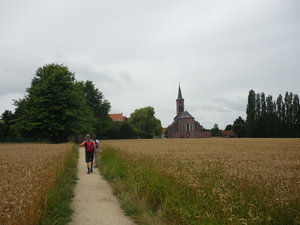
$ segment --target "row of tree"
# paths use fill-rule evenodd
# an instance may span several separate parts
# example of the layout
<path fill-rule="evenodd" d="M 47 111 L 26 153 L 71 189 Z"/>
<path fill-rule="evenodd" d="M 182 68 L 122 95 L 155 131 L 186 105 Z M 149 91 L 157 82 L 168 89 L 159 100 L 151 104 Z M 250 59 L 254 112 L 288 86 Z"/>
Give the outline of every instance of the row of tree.
<path fill-rule="evenodd" d="M 270 94 L 266 97 L 264 93 L 256 93 L 250 89 L 248 97 L 246 125 L 247 133 L 249 137 L 300 137 L 300 109 L 299 96 L 296 94 L 286 92 L 284 97 L 280 94 L 275 101 Z"/>
<path fill-rule="evenodd" d="M 280 94 L 275 101 L 271 95 L 266 96 L 264 93 L 257 93 L 253 90 L 249 90 L 248 101 L 246 112 L 246 122 L 240 115 L 233 123 L 226 126 L 225 130 L 232 130 L 236 133 L 238 137 L 300 137 L 300 107 L 299 96 L 290 92 L 286 92 L 284 97 Z M 212 132 L 212 136 L 221 136 L 223 130 L 219 130 L 218 126 L 216 123 L 211 130 L 204 130 Z"/>
<path fill-rule="evenodd" d="M 108 113 L 111 107 L 109 101 L 105 100 L 103 94 L 96 88 L 92 81 L 77 81 L 75 78 L 75 73 L 70 72 L 67 66 L 55 64 L 47 64 L 37 70 L 30 87 L 26 89 L 27 94 L 22 99 L 14 100 L 15 113 L 7 110 L 1 115 L 0 132 L 1 141 L 7 141 L 8 139 L 41 140 L 48 140 L 55 143 L 66 142 L 71 137 L 76 137 L 80 134 L 95 134 L 99 137 L 112 138 L 130 138 L 160 136 L 162 130 L 160 121 L 154 117 L 154 109 L 150 107 L 143 108 L 132 113 L 128 121 L 121 123 L 116 123 L 110 119 Z M 147 122 L 143 124 L 145 118 Z"/>

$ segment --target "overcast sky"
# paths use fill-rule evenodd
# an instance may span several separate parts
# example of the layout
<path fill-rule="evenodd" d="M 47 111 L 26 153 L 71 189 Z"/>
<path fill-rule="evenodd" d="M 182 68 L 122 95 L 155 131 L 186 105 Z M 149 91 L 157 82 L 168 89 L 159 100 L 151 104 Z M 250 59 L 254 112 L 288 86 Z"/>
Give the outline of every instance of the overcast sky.
<path fill-rule="evenodd" d="M 155 116 L 161 120 L 163 127 L 170 125 L 176 113 L 176 101 L 178 93 L 179 82 L 187 111 L 207 129 L 213 128 L 216 122 L 222 130 L 239 117 L 246 119 L 247 96 L 252 88 L 257 94 L 263 92 L 276 98 L 287 91 L 300 95 L 300 1 L 296 0 L 217 0 L 211 1 L 189 0 L 104 0 L 54 0 L 50 1 L 34 0 L 0 0 L 0 115 L 6 110 L 14 110 L 13 99 L 23 98 L 38 68 L 51 63 L 65 64 L 74 73 L 77 81 L 91 80 L 111 104 L 111 113 L 121 113 L 128 118 L 135 109 L 151 106 L 155 108 Z"/>

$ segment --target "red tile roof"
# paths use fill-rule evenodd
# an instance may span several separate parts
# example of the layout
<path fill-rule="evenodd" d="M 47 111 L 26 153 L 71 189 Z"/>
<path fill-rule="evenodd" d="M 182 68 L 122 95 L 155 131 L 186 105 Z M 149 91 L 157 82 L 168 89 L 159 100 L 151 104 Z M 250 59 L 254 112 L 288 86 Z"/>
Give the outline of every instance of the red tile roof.
<path fill-rule="evenodd" d="M 223 136 L 227 136 L 233 131 L 229 130 L 231 131 L 223 131 L 222 134 Z"/>
<path fill-rule="evenodd" d="M 230 130 L 231 131 L 222 131 L 222 136 L 227 137 L 237 137 L 236 133 L 234 131 Z"/>
<path fill-rule="evenodd" d="M 121 114 L 123 113 L 119 114 L 109 114 L 109 117 L 114 121 L 123 121 L 127 119 L 126 117 Z"/>

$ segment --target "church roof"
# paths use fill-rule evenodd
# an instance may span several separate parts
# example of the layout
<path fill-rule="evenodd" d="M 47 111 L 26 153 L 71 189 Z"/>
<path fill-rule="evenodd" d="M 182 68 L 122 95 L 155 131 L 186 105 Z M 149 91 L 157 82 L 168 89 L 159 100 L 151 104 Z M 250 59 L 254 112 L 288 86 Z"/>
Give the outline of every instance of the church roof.
<path fill-rule="evenodd" d="M 180 115 L 178 119 L 189 118 L 194 119 L 194 117 L 188 112 L 186 111 L 184 112 Z"/>
<path fill-rule="evenodd" d="M 187 118 L 194 119 L 194 117 L 188 112 L 187 111 L 183 112 L 178 118 L 177 115 L 174 119 L 174 120 L 171 125 L 168 126 L 171 127 L 180 119 L 184 119 Z"/>
<path fill-rule="evenodd" d="M 179 86 L 178 95 L 178 99 L 176 100 L 180 99 L 183 99 L 182 96 L 180 85 Z"/>

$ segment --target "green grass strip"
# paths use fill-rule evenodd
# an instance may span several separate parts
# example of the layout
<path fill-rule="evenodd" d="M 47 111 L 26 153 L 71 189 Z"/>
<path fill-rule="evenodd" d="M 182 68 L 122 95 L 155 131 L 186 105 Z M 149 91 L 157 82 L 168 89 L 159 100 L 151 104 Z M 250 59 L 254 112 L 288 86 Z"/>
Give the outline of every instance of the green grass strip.
<path fill-rule="evenodd" d="M 71 208 L 71 203 L 74 196 L 74 187 L 77 181 L 77 167 L 79 155 L 78 146 L 74 143 L 71 150 L 68 155 L 65 161 L 64 166 L 61 171 L 57 179 L 53 188 L 49 192 L 47 196 L 46 206 L 38 223 L 40 225 L 64 225 L 71 221 L 71 216 L 73 212 Z"/>

